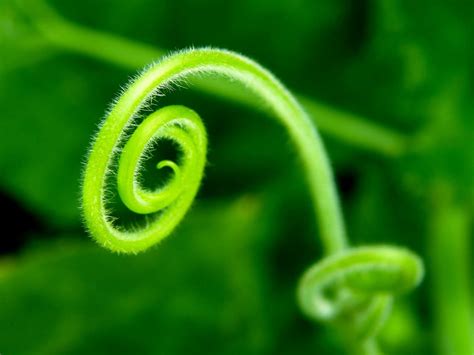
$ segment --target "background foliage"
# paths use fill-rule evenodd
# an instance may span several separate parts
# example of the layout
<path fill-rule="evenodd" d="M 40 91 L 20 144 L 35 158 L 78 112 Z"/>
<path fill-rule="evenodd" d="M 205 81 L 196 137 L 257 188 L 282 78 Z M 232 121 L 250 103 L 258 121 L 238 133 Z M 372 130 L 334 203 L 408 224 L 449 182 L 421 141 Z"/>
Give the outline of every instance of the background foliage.
<path fill-rule="evenodd" d="M 0 4 L 0 183 L 4 225 L 0 246 L 0 353 L 11 354 L 141 353 L 180 354 L 199 352 L 218 354 L 264 354 L 343 353 L 342 342 L 331 328 L 305 320 L 296 306 L 294 291 L 301 272 L 322 255 L 301 171 L 285 132 L 257 111 L 188 90 L 173 92 L 158 104 L 182 103 L 198 111 L 207 124 L 210 143 L 209 164 L 199 198 L 181 227 L 157 249 L 138 256 L 117 256 L 100 249 L 86 236 L 81 225 L 78 204 L 80 173 L 89 142 L 108 104 L 132 73 L 147 62 L 146 48 L 177 49 L 192 46 L 216 46 L 243 52 L 273 71 L 287 86 L 330 106 L 356 114 L 403 135 L 407 146 L 396 156 L 344 142 L 322 130 L 337 177 L 350 237 L 354 244 L 389 243 L 409 247 L 423 256 L 427 265 L 427 278 L 416 292 L 400 300 L 380 340 L 389 354 L 468 354 L 472 345 L 472 224 L 474 193 L 474 100 L 473 33 L 474 7 L 471 2 L 309 0 L 179 1 L 50 1 L 50 5 L 70 22 L 146 44 L 142 56 L 123 52 L 125 66 L 54 42 L 37 26 L 44 18 L 38 1 L 3 0 Z"/>

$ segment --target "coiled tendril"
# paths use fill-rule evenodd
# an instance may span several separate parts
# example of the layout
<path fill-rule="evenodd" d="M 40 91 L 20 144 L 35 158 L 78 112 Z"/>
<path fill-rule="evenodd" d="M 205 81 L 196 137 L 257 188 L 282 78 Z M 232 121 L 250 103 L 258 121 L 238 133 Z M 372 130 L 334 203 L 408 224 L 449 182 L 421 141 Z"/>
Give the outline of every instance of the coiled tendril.
<path fill-rule="evenodd" d="M 423 276 L 423 265 L 420 259 L 413 253 L 405 249 L 387 246 L 366 246 L 348 249 L 327 257 L 315 264 L 305 272 L 299 283 L 298 292 L 298 297 L 300 305 L 305 314 L 316 320 L 332 322 L 344 328 L 353 342 L 357 343 L 360 347 L 356 352 L 368 354 L 378 354 L 375 338 L 389 314 L 392 304 L 393 295 L 399 294 L 409 291 L 418 285 Z"/>
<path fill-rule="evenodd" d="M 363 339 L 373 337 L 381 324 L 389 307 L 391 294 L 415 288 L 421 277 L 423 266 L 416 256 L 405 250 L 385 246 L 347 249 L 347 240 L 332 173 L 323 145 L 314 125 L 300 105 L 283 85 L 269 72 L 250 59 L 232 52 L 214 49 L 194 49 L 176 53 L 150 66 L 124 91 L 104 121 L 91 149 L 84 175 L 82 201 L 85 223 L 93 237 L 100 243 L 111 250 L 129 253 L 144 250 L 166 237 L 181 220 L 190 206 L 198 190 L 206 160 L 206 133 L 200 118 L 195 112 L 182 106 L 168 106 L 153 113 L 140 124 L 121 151 L 117 176 L 118 192 L 123 202 L 131 211 L 141 214 L 152 214 L 154 219 L 139 231 L 127 231 L 114 226 L 106 206 L 106 184 L 114 154 L 118 151 L 127 130 L 140 110 L 154 95 L 174 82 L 195 74 L 216 74 L 241 83 L 269 108 L 288 131 L 296 146 L 305 170 L 322 239 L 328 257 L 311 268 L 303 277 L 299 289 L 299 299 L 305 313 L 314 318 L 326 320 L 348 317 Z M 170 168 L 174 175 L 165 187 L 152 191 L 143 188 L 138 181 L 142 161 L 153 142 L 162 138 L 171 139 L 181 147 L 182 157 L 178 163 L 166 160 L 158 163 L 157 168 Z"/>

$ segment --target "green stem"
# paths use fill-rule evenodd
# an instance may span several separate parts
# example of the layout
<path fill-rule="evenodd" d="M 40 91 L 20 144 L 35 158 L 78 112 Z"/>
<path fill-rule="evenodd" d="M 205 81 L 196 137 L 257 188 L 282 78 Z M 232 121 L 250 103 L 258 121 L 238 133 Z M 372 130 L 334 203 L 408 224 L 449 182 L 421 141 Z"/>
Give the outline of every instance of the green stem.
<path fill-rule="evenodd" d="M 406 147 L 406 140 L 403 136 L 372 124 L 358 117 L 332 108 L 300 95 L 304 110 L 297 100 L 271 73 L 246 57 L 227 51 L 212 49 L 200 49 L 176 53 L 150 66 L 125 90 L 109 113 L 94 141 L 85 170 L 82 191 L 82 203 L 85 222 L 93 237 L 104 246 L 118 252 L 138 252 L 146 249 L 168 236 L 184 216 L 197 192 L 204 170 L 207 140 L 203 124 L 197 114 L 182 106 L 165 107 L 149 115 L 132 135 L 122 150 L 117 173 L 118 192 L 125 205 L 136 213 L 152 215 L 148 223 L 139 230 L 127 231 L 116 227 L 107 208 L 107 186 L 114 155 L 118 150 L 127 130 L 140 110 L 156 93 L 185 78 L 192 79 L 195 87 L 205 93 L 211 94 L 261 110 L 262 104 L 252 96 L 258 96 L 286 128 L 297 148 L 304 167 L 325 251 L 329 256 L 308 270 L 303 277 L 299 287 L 300 302 L 305 312 L 311 317 L 324 320 L 349 319 L 360 350 L 365 354 L 378 354 L 375 337 L 390 312 L 393 294 L 410 290 L 420 282 L 423 274 L 423 264 L 416 255 L 403 249 L 385 246 L 347 249 L 348 243 L 331 168 L 322 142 L 310 116 L 314 117 L 324 131 L 344 141 L 391 157 L 400 155 Z M 48 42 L 59 48 L 82 54 L 128 68 L 140 67 L 163 55 L 163 51 L 65 21 L 38 0 L 36 9 L 27 9 L 39 16 L 32 18 L 36 26 Z M 174 175 L 167 186 L 154 191 L 145 190 L 139 182 L 141 164 L 153 142 L 163 138 L 173 140 L 181 147 L 182 157 L 178 164 L 167 160 L 160 162 L 156 167 L 172 169 Z M 248 95 L 221 81 L 197 79 L 192 75 L 202 73 L 223 76 L 239 83 L 253 95 Z M 326 299 L 326 291 L 338 288 L 337 299 Z"/>
<path fill-rule="evenodd" d="M 358 343 L 354 344 L 355 349 L 351 349 L 353 354 L 358 355 L 383 355 L 383 354 L 380 350 L 378 345 L 375 339 L 371 339 L 363 343 Z"/>
<path fill-rule="evenodd" d="M 168 106 L 151 114 L 138 126 L 122 150 L 120 143 L 139 112 L 153 97 L 175 83 L 197 75 L 218 76 L 240 83 L 270 108 L 278 120 L 287 130 L 298 150 L 306 175 L 323 245 L 328 256 L 308 270 L 303 277 L 298 292 L 300 304 L 307 316 L 326 321 L 345 319 L 355 338 L 368 355 L 374 349 L 376 336 L 386 319 L 391 308 L 392 295 L 410 290 L 419 284 L 423 275 L 423 264 L 417 256 L 404 249 L 386 246 L 349 248 L 331 168 L 323 144 L 313 123 L 291 93 L 268 71 L 250 59 L 229 51 L 214 49 L 194 49 L 175 53 L 148 67 L 121 95 L 105 119 L 93 144 L 84 173 L 82 196 L 83 215 L 91 235 L 104 246 L 118 252 L 138 252 L 146 249 L 168 236 L 185 215 L 197 192 L 205 167 L 207 138 L 200 117 L 191 110 L 181 106 Z M 181 147 L 182 155 L 179 164 L 166 160 L 159 163 L 158 168 L 169 167 L 175 175 L 166 186 L 154 191 L 145 190 L 138 181 L 143 160 L 155 141 L 162 138 L 171 139 Z M 114 154 L 121 150 L 117 176 L 118 191 L 123 202 L 133 212 L 152 215 L 152 220 L 144 227 L 138 230 L 126 231 L 115 226 L 106 205 L 108 181 Z M 328 298 L 326 290 L 339 289 L 335 299 Z"/>
<path fill-rule="evenodd" d="M 473 302 L 470 286 L 472 282 L 472 265 L 470 259 L 471 244 L 470 236 L 472 225 L 472 212 L 467 208 L 453 202 L 447 191 L 437 191 L 434 196 L 435 199 L 432 208 L 429 244 L 432 274 L 431 280 L 433 287 L 433 297 L 435 316 L 435 321 L 439 353 L 445 355 L 474 354 L 474 335 Z"/>
<path fill-rule="evenodd" d="M 86 223 L 93 236 L 104 245 L 116 251 L 135 252 L 145 249 L 167 236 L 179 222 L 190 205 L 197 191 L 205 161 L 205 146 L 203 129 L 198 129 L 191 139 L 184 136 L 192 127 L 201 126 L 200 121 L 190 110 L 181 107 L 165 108 L 151 115 L 143 122 L 144 128 L 140 125 L 125 147 L 120 160 L 118 175 L 119 193 L 125 204 L 136 213 L 151 213 L 167 208 L 159 218 L 140 232 L 126 232 L 115 229 L 106 208 L 106 178 L 109 173 L 112 157 L 129 126 L 140 109 L 157 93 L 176 82 L 197 74 L 211 74 L 225 77 L 241 83 L 255 96 L 263 100 L 288 131 L 297 148 L 306 173 L 324 247 L 328 255 L 345 249 L 347 242 L 344 225 L 332 172 L 323 144 L 312 122 L 293 96 L 270 72 L 248 58 L 228 51 L 213 49 L 199 49 L 176 53 L 149 67 L 137 78 L 121 96 L 105 120 L 91 150 L 84 176 L 83 193 L 83 206 Z M 163 195 L 163 191 L 149 192 L 140 188 L 136 179 L 142 158 L 153 139 L 157 139 L 154 134 L 172 139 L 178 132 L 181 136 L 176 141 L 185 153 L 182 163 L 186 168 L 194 158 L 198 160 L 197 164 L 177 175 L 182 179 L 189 178 L 173 185 L 164 198 L 156 197 L 157 192 Z M 200 149 L 193 155 L 190 141 Z M 182 121 L 189 116 L 193 116 L 192 122 Z M 170 127 L 176 123 L 175 131 L 170 132 Z M 179 133 L 178 126 L 185 132 Z M 165 117 L 160 116 L 165 109 Z M 136 134 L 141 136 L 135 139 Z"/>
<path fill-rule="evenodd" d="M 167 52 L 142 43 L 138 44 L 136 42 L 117 36 L 98 31 L 61 19 L 49 19 L 51 20 L 38 21 L 37 26 L 44 37 L 55 47 L 83 55 L 109 63 L 123 68 L 136 70 L 164 55 Z"/>
<path fill-rule="evenodd" d="M 168 51 L 88 28 L 73 23 L 59 16 L 44 4 L 38 3 L 35 9 L 28 8 L 29 12 L 33 13 L 35 24 L 44 37 L 55 47 L 84 55 L 110 63 L 128 69 L 135 69 L 140 68 L 162 56 Z M 303 95 L 296 95 L 296 97 L 308 113 L 310 117 L 314 119 L 321 131 L 343 142 L 378 153 L 391 158 L 401 156 L 409 143 L 407 137 L 399 133 L 373 123 L 361 117 L 329 106 Z M 193 85 L 198 91 L 261 110 L 262 106 L 257 103 L 243 91 L 236 90 L 232 86 L 220 81 L 204 81 L 200 79 L 193 79 Z"/>

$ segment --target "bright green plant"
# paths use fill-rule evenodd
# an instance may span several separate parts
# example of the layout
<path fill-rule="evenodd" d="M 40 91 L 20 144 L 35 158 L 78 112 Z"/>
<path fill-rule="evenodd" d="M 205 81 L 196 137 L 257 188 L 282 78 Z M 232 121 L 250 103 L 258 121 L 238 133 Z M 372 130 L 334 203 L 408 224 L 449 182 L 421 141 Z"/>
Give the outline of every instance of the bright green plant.
<path fill-rule="evenodd" d="M 426 247 L 426 259 L 430 277 L 425 284 L 424 295 L 429 295 L 432 302 L 428 312 L 418 313 L 417 322 L 426 322 L 416 330 L 396 321 L 402 312 L 396 312 L 394 321 L 380 338 L 390 348 L 386 335 L 390 333 L 393 350 L 408 342 L 389 329 L 394 322 L 411 334 L 409 342 L 421 348 L 448 354 L 474 353 L 473 328 L 471 243 L 472 239 L 472 154 L 465 154 L 472 150 L 472 112 L 471 67 L 466 43 L 470 43 L 469 18 L 458 15 L 467 13 L 468 4 L 430 6 L 429 2 L 413 5 L 411 1 L 392 2 L 372 2 L 366 23 L 371 23 L 364 46 L 350 61 L 357 64 L 348 73 L 320 80 L 330 89 L 353 92 L 345 98 L 343 93 L 337 98 L 295 95 L 324 137 L 334 138 L 344 151 L 342 143 L 373 154 L 357 164 L 358 176 L 366 182 L 371 175 L 367 168 L 374 162 L 391 165 L 398 187 L 403 187 L 411 197 L 410 210 L 418 204 L 426 215 L 419 216 L 413 225 L 385 225 L 386 219 L 395 218 L 394 209 L 379 210 L 374 205 L 366 212 L 375 223 L 367 228 L 362 214 L 368 191 L 378 199 L 378 208 L 386 203 L 387 195 L 377 189 L 357 188 L 364 201 L 359 200 L 355 211 L 348 212 L 352 223 L 358 220 L 350 234 L 362 239 L 387 231 L 380 238 L 395 240 L 412 238 L 417 249 L 424 253 L 422 242 Z M 15 102 L 14 96 L 28 97 L 28 89 L 18 83 L 35 81 L 18 74 L 36 63 L 65 52 L 85 56 L 125 70 L 135 70 L 163 55 L 167 50 L 155 47 L 155 42 L 171 43 L 145 35 L 141 40 L 150 41 L 152 46 L 73 22 L 59 15 L 40 0 L 5 0 L 0 5 L 0 40 L 3 49 L 0 72 L 6 73 L 2 95 L 5 102 Z M 350 267 L 345 269 L 340 266 L 358 257 L 355 249 L 345 249 L 338 257 L 331 255 L 320 264 L 313 267 L 303 279 L 300 294 L 303 305 L 308 301 L 307 313 L 314 318 L 349 323 L 348 331 L 361 347 L 374 348 L 373 334 L 381 322 L 360 322 L 372 314 L 380 321 L 388 312 L 388 298 L 373 298 L 352 280 L 357 273 Z M 32 144 L 20 154 L 18 145 L 7 143 L 14 140 L 7 137 L 1 141 L 5 152 L 12 152 L 21 157 L 22 165 L 7 154 L 2 156 L 2 168 L 12 173 L 2 176 L 2 186 L 15 186 L 17 197 L 28 196 L 27 201 L 43 200 L 41 213 L 45 215 L 60 210 L 50 198 L 51 192 L 63 197 L 75 217 L 77 211 L 72 202 L 76 176 L 65 176 L 62 169 L 55 169 L 66 157 L 73 165 L 80 155 L 54 154 L 55 159 L 45 159 L 34 165 L 36 144 Z M 232 102 L 258 109 L 266 107 L 249 95 L 243 95 L 226 82 L 196 77 L 188 80 L 196 90 Z M 41 122 L 40 117 L 49 117 L 47 105 L 32 104 L 29 111 L 23 112 L 24 121 L 17 116 L 4 122 L 16 122 L 17 131 L 8 125 L 2 132 L 25 132 L 23 125 L 34 126 L 34 121 Z M 175 174 L 174 184 L 167 185 L 168 197 L 180 194 L 180 179 L 185 177 L 183 160 L 176 164 L 165 160 L 158 166 Z M 345 111 L 346 109 L 377 116 L 401 130 L 397 132 Z M 58 122 L 70 122 L 60 116 L 36 127 L 44 127 L 48 139 L 62 130 Z M 69 195 L 61 193 L 49 177 L 57 171 L 72 187 Z M 354 86 L 359 91 L 362 83 L 367 103 L 355 104 Z M 300 38 L 301 33 L 295 31 L 277 45 L 282 48 Z M 64 84 L 70 77 L 64 73 L 53 71 L 62 77 L 55 87 L 74 87 L 74 82 Z M 303 57 L 310 52 L 301 45 L 300 52 L 286 51 L 296 58 Z M 381 73 L 388 74 L 380 83 L 370 79 L 372 73 Z M 43 183 L 38 187 L 25 182 L 30 175 Z M 33 95 L 38 102 L 57 96 L 52 92 L 45 96 Z M 101 17 L 100 10 L 94 14 L 107 28 L 107 19 Z M 340 108 L 326 105 L 319 100 L 342 104 Z M 382 272 L 386 281 L 392 274 L 387 269 Z M 378 263 L 366 261 L 364 265 L 368 268 Z M 138 185 L 138 196 L 147 195 Z M 353 46 L 352 41 L 344 41 L 344 47 Z M 186 23 L 195 29 L 194 18 Z M 214 42 L 216 38 L 210 35 L 205 42 Z M 419 25 L 420 13 L 424 16 L 423 26 Z M 318 66 L 313 73 L 320 73 L 324 66 Z M 195 39 L 181 37 L 185 44 Z M 228 45 L 239 46 L 230 37 Z M 425 225 L 426 233 L 415 229 Z M 328 337 L 322 336 L 315 341 L 326 341 Z M 18 73 L 12 77 L 8 75 L 12 69 Z M 122 34 L 132 35 L 123 27 Z M 83 111 L 82 116 L 96 117 Z M 84 142 L 80 141 L 76 147 L 84 147 Z M 392 254 L 385 252 L 386 262 Z M 383 291 L 379 280 L 376 285 Z M 367 256 L 366 249 L 360 252 Z"/>
<path fill-rule="evenodd" d="M 70 21 L 59 14 L 41 0 L 29 1 L 15 0 L 14 2 L 30 20 L 35 31 L 27 37 L 32 37 L 44 47 L 54 50 L 58 49 L 80 54 L 125 68 L 135 70 L 146 65 L 151 61 L 164 55 L 168 50 L 147 45 L 85 27 Z M 341 141 L 391 158 L 400 156 L 406 149 L 410 140 L 401 133 L 376 124 L 370 120 L 328 105 L 306 95 L 298 93 L 296 97 L 305 110 L 316 123 L 322 132 Z M 197 77 L 189 79 L 197 90 L 233 102 L 261 110 L 261 105 L 250 97 L 242 94 L 220 81 L 206 80 Z"/>
<path fill-rule="evenodd" d="M 412 289 L 417 286 L 423 275 L 423 264 L 417 256 L 407 250 L 386 246 L 349 248 L 332 172 L 324 147 L 314 124 L 294 97 L 272 74 L 248 58 L 228 51 L 213 49 L 193 49 L 172 54 L 144 70 L 121 95 L 105 119 L 93 144 L 85 170 L 82 194 L 83 213 L 87 227 L 94 238 L 105 247 L 117 252 L 134 253 L 144 250 L 166 237 L 181 220 L 190 206 L 198 190 L 206 160 L 206 134 L 200 118 L 193 110 L 180 106 L 168 106 L 149 115 L 137 128 L 123 148 L 118 164 L 117 181 L 118 192 L 125 205 L 132 211 L 139 214 L 155 214 L 142 229 L 129 231 L 116 227 L 107 206 L 107 185 L 114 157 L 139 111 L 155 97 L 171 86 L 197 74 L 219 76 L 241 83 L 265 105 L 270 109 L 287 130 L 296 146 L 305 171 L 320 232 L 327 257 L 309 269 L 302 278 L 298 294 L 302 309 L 309 316 L 317 319 L 344 323 L 357 353 L 374 354 L 378 352 L 375 337 L 387 316 L 390 309 L 392 295 Z M 140 179 L 144 159 L 155 142 L 164 138 L 174 141 L 180 147 L 181 157 L 178 163 L 163 159 L 156 167 L 172 169 L 173 176 L 165 187 L 150 191 L 141 186 Z"/>

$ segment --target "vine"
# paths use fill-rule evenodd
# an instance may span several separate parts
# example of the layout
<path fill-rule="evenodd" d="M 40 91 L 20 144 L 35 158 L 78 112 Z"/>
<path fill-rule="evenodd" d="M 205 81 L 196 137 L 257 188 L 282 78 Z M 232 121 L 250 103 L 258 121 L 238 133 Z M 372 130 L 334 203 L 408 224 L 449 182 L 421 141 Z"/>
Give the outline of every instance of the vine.
<path fill-rule="evenodd" d="M 54 49 L 59 49 L 83 55 L 115 65 L 123 68 L 135 70 L 164 55 L 167 50 L 128 39 L 77 24 L 60 15 L 43 0 L 36 0 L 27 4 L 17 0 L 19 9 L 30 19 L 35 30 L 35 36 L 39 37 Z M 389 158 L 397 158 L 404 154 L 411 143 L 410 137 L 404 134 L 377 124 L 368 119 L 325 104 L 313 98 L 300 94 L 294 95 L 322 132 L 350 145 L 367 150 Z M 239 94 L 225 82 L 205 80 L 198 78 L 191 78 L 194 87 L 201 92 L 256 109 L 262 108 L 251 97 Z"/>
<path fill-rule="evenodd" d="M 355 343 L 356 353 L 367 354 L 379 354 L 375 338 L 388 316 L 392 306 L 393 295 L 400 294 L 411 290 L 419 284 L 423 276 L 423 265 L 420 259 L 410 251 L 400 248 L 385 246 L 366 246 L 352 248 L 326 258 L 315 264 L 305 272 L 299 283 L 298 292 L 299 304 L 306 315 L 316 320 L 332 322 L 345 329 L 351 343 Z"/>
<path fill-rule="evenodd" d="M 310 317 L 328 321 L 347 320 L 357 336 L 356 341 L 364 353 L 376 353 L 375 337 L 390 309 L 392 294 L 405 292 L 415 287 L 422 278 L 423 268 L 419 258 L 407 250 L 386 246 L 349 248 L 332 172 L 323 144 L 312 121 L 291 93 L 268 71 L 250 59 L 229 51 L 214 49 L 192 49 L 173 54 L 146 68 L 121 95 L 105 119 L 93 143 L 85 170 L 82 192 L 83 213 L 86 225 L 92 236 L 102 245 L 116 252 L 134 253 L 144 250 L 168 236 L 188 210 L 198 190 L 206 160 L 206 133 L 200 118 L 195 112 L 182 106 L 168 106 L 149 115 L 137 128 L 121 151 L 117 175 L 118 192 L 123 202 L 131 211 L 141 214 L 153 214 L 153 218 L 143 229 L 130 231 L 115 226 L 107 206 L 107 183 L 114 157 L 139 111 L 156 95 L 175 83 L 195 75 L 218 75 L 241 83 L 267 106 L 288 131 L 296 147 L 304 167 L 321 236 L 327 257 L 309 269 L 302 278 L 298 294 L 303 311 Z M 140 183 L 141 164 L 155 141 L 164 138 L 172 140 L 179 146 L 182 156 L 177 163 L 166 160 L 159 162 L 157 167 L 171 169 L 173 174 L 167 185 L 153 191 L 145 189 Z"/>

